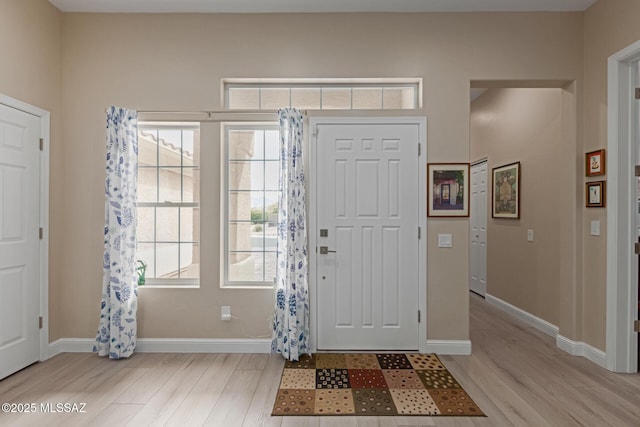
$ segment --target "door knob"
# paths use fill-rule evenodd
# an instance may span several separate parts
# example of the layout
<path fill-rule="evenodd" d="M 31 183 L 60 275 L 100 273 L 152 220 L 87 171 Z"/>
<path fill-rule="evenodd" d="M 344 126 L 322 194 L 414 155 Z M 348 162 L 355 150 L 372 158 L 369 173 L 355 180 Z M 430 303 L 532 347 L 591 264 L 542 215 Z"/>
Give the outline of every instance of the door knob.
<path fill-rule="evenodd" d="M 336 253 L 336 251 L 334 250 L 329 250 L 327 246 L 320 246 L 320 254 L 325 255 L 329 253 Z"/>

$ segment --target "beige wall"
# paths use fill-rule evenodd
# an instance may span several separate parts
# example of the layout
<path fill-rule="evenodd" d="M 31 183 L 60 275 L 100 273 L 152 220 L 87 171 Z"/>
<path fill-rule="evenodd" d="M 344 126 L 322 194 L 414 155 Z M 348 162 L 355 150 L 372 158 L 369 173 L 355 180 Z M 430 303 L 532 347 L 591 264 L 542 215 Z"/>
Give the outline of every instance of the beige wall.
<path fill-rule="evenodd" d="M 61 200 L 63 189 L 61 184 L 64 162 L 62 144 L 61 95 L 62 51 L 62 14 L 45 0 L 0 0 L 0 93 L 39 107 L 51 112 L 50 204 L 49 211 L 51 224 L 60 225 L 64 212 Z M 56 249 L 50 250 L 49 263 L 49 274 L 50 292 L 49 304 L 50 336 L 52 340 L 60 336 L 59 300 L 61 271 L 59 267 L 62 253 Z M 64 231 L 59 227 L 50 228 L 50 248 L 59 248 L 63 239 Z"/>
<path fill-rule="evenodd" d="M 640 3 L 636 0 L 599 0 L 595 5 L 588 9 L 584 15 L 585 34 L 584 41 L 584 152 L 607 147 L 607 58 L 640 39 L 640 26 L 637 21 L 640 11 Z M 584 341 L 596 346 L 601 349 L 605 349 L 606 323 L 606 222 L 606 211 L 602 209 L 583 209 L 584 213 L 584 315 L 583 319 L 584 329 Z M 592 220 L 600 220 L 604 230 L 601 237 L 589 236 L 589 225 Z M 584 168 L 580 175 L 584 176 Z M 610 176 L 611 170 L 606 174 Z"/>
<path fill-rule="evenodd" d="M 51 249 L 63 254 L 60 277 L 52 284 L 61 294 L 60 337 L 93 337 L 98 316 L 98 302 L 100 298 L 103 206 L 104 108 L 112 104 L 147 110 L 195 110 L 220 108 L 220 77 L 386 77 L 417 76 L 424 77 L 424 108 L 420 112 L 428 117 L 428 161 L 433 162 L 464 162 L 469 160 L 469 80 L 476 79 L 581 80 L 583 27 L 581 13 L 533 14 L 477 14 L 209 15 L 151 15 L 65 14 L 63 20 L 63 83 L 65 143 L 58 155 L 83 161 L 68 162 L 59 190 L 69 209 L 57 223 L 69 236 Z M 203 223 L 203 256 L 202 287 L 197 290 L 143 289 L 140 294 L 141 337 L 241 337 L 239 322 L 220 323 L 219 305 L 231 305 L 235 315 L 245 319 L 249 335 L 268 334 L 267 319 L 272 307 L 272 291 L 219 290 L 219 239 L 217 203 L 219 176 L 216 170 L 202 180 L 210 201 L 203 200 L 203 215 L 207 202 L 211 213 Z M 428 339 L 468 339 L 468 220 L 437 219 L 428 222 Z M 203 157 L 217 165 L 216 128 L 203 128 Z M 454 249 L 445 251 L 437 249 L 437 233 L 453 233 Z"/>
<path fill-rule="evenodd" d="M 557 88 L 511 89 L 490 89 L 471 104 L 470 128 L 471 132 L 471 160 L 489 158 L 489 196 L 487 238 L 487 293 L 522 309 L 555 325 L 561 325 L 562 312 L 568 307 L 560 302 L 561 289 L 573 284 L 574 234 L 575 165 L 573 161 L 575 154 L 575 140 L 564 140 L 562 130 L 562 89 Z M 491 169 L 516 161 L 521 162 L 521 216 L 519 220 L 491 218 Z M 534 242 L 527 242 L 527 229 L 534 229 Z"/>

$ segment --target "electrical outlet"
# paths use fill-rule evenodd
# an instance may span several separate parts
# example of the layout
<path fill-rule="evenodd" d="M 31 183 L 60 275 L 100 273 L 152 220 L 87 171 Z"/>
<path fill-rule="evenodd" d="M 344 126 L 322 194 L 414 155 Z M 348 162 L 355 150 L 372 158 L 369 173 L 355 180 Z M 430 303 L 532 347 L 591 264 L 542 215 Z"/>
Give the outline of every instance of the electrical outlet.
<path fill-rule="evenodd" d="M 231 315 L 231 307 L 229 306 L 221 306 L 221 320 L 226 321 L 227 321 L 231 320 L 232 316 Z"/>

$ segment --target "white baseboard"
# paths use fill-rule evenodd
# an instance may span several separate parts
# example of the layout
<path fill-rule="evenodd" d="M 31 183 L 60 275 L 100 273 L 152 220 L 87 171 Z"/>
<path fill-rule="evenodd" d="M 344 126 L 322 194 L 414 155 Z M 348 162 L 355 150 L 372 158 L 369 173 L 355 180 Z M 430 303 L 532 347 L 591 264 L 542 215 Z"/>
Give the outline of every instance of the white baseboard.
<path fill-rule="evenodd" d="M 137 340 L 136 352 L 147 353 L 270 353 L 271 349 L 271 339 L 168 339 L 142 338 Z M 91 352 L 96 339 L 86 338 L 82 339 L 74 338 L 63 338 L 49 344 L 49 358 L 58 354 L 68 352 Z"/>
<path fill-rule="evenodd" d="M 606 353 L 586 343 L 573 341 L 559 334 L 559 329 L 558 327 L 523 310 L 497 298 L 486 293 L 485 301 L 490 304 L 500 309 L 548 335 L 556 339 L 556 347 L 572 355 L 584 357 L 601 367 L 606 368 Z"/>
<path fill-rule="evenodd" d="M 426 347 L 426 353 L 433 353 L 445 355 L 471 355 L 471 340 L 427 340 Z"/>
<path fill-rule="evenodd" d="M 606 353 L 586 343 L 573 341 L 559 334 L 556 337 L 556 343 L 557 347 L 574 356 L 581 356 L 606 369 Z"/>
<path fill-rule="evenodd" d="M 558 327 L 509 303 L 502 300 L 487 293 L 485 296 L 485 301 L 491 305 L 496 307 L 531 326 L 550 336 L 555 338 L 559 333 L 559 329 Z"/>

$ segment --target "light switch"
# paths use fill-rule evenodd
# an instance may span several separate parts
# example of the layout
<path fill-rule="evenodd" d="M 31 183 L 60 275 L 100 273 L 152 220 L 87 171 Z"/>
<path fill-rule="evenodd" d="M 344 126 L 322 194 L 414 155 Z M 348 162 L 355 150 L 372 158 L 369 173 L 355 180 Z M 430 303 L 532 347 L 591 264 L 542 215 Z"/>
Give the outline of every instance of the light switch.
<path fill-rule="evenodd" d="M 600 231 L 600 221 L 596 220 L 592 221 L 591 222 L 591 235 L 594 236 L 600 236 L 601 232 Z"/>
<path fill-rule="evenodd" d="M 527 232 L 527 239 L 529 242 L 533 242 L 534 240 L 534 230 L 532 229 L 528 229 Z"/>
<path fill-rule="evenodd" d="M 452 246 L 452 235 L 450 234 L 439 234 L 438 237 L 438 247 L 445 248 L 451 248 Z"/>

